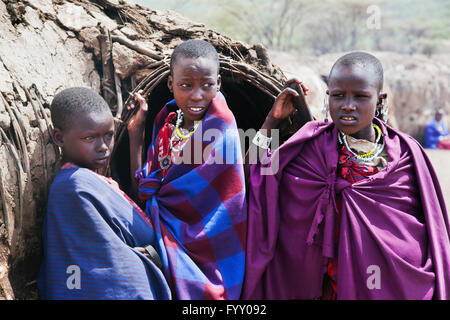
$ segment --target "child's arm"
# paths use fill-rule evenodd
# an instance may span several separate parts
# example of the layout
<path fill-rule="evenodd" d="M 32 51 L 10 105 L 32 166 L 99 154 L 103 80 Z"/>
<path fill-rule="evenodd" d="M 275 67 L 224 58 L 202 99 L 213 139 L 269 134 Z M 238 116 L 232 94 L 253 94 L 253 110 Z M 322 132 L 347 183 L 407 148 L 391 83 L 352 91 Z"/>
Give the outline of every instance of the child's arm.
<path fill-rule="evenodd" d="M 138 192 L 138 184 L 134 176 L 136 171 L 141 168 L 142 164 L 142 157 L 144 145 L 144 139 L 145 127 L 146 119 L 148 111 L 148 104 L 146 100 L 142 95 L 142 90 L 141 90 L 134 94 L 135 99 L 139 104 L 137 112 L 133 116 L 128 123 L 127 129 L 128 129 L 129 140 L 130 150 L 130 170 L 132 191 L 135 198 L 137 198 Z M 132 109 L 136 107 L 133 100 L 127 108 Z"/>
<path fill-rule="evenodd" d="M 277 97 L 260 130 L 261 134 L 269 138 L 271 137 L 271 129 L 277 129 L 282 120 L 286 119 L 296 110 L 294 100 L 297 96 L 302 98 L 302 104 L 306 104 L 304 96 L 306 97 L 308 89 L 297 79 L 293 78 L 286 82 L 283 89 Z M 249 175 L 250 165 L 251 163 L 255 163 L 255 157 L 260 158 L 262 154 L 266 152 L 266 150 L 252 143 L 251 143 L 245 157 L 244 166 L 245 175 L 247 180 Z M 299 85 L 301 93 L 293 89 L 294 85 Z"/>

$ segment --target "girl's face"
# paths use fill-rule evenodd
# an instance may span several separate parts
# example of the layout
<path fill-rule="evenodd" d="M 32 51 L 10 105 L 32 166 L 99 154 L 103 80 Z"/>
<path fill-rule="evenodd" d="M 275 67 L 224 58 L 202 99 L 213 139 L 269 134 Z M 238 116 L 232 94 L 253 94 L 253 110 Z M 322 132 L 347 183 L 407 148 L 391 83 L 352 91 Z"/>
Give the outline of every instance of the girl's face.
<path fill-rule="evenodd" d="M 192 127 L 195 120 L 201 120 L 206 112 L 208 107 L 220 88 L 221 78 L 218 74 L 218 69 L 217 64 L 213 59 L 200 57 L 201 58 L 188 58 L 181 55 L 178 56 L 171 75 L 168 80 L 168 86 L 173 93 L 177 106 L 183 111 L 184 117 L 184 127 Z"/>
<path fill-rule="evenodd" d="M 380 98 L 377 80 L 371 71 L 358 67 L 337 66 L 330 77 L 328 87 L 330 116 L 338 129 L 344 133 L 359 139 L 373 140 L 373 135 L 372 122 L 375 115 L 376 108 Z"/>

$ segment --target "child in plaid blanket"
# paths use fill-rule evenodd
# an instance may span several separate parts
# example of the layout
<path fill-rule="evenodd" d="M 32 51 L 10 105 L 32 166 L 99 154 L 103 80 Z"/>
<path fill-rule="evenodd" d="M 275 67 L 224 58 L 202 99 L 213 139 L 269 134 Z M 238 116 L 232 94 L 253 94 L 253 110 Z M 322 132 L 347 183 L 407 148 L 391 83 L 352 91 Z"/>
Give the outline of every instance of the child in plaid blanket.
<path fill-rule="evenodd" d="M 145 201 L 146 212 L 154 224 L 164 271 L 174 297 L 178 299 L 236 299 L 240 298 L 245 266 L 246 213 L 245 188 L 240 142 L 234 117 L 220 91 L 221 79 L 219 72 L 218 54 L 212 45 L 203 40 L 189 40 L 176 47 L 171 58 L 171 73 L 168 80 L 168 86 L 175 96 L 157 115 L 153 125 L 152 138 L 145 163 L 141 163 L 144 139 L 145 123 L 148 110 L 146 99 L 139 92 L 134 95 L 140 106 L 128 125 L 130 144 L 131 172 L 134 176 L 134 188 L 138 193 L 140 200 Z"/>

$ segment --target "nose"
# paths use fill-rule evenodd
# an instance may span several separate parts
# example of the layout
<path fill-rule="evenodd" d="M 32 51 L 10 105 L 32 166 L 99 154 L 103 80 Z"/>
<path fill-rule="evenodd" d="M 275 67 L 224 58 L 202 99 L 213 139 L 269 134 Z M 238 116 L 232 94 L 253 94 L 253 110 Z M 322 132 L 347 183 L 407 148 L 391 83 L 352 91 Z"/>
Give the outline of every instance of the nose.
<path fill-rule="evenodd" d="M 104 140 L 106 139 L 98 139 L 98 142 L 96 148 L 96 152 L 102 154 L 107 152 L 109 148 L 108 145 L 108 143 Z"/>
<path fill-rule="evenodd" d="M 203 99 L 202 92 L 200 88 L 195 88 L 197 89 L 194 89 L 191 96 L 191 100 L 197 102 L 202 100 Z"/>
<path fill-rule="evenodd" d="M 347 99 L 341 108 L 343 110 L 347 112 L 354 111 L 356 108 L 354 103 L 352 99 Z"/>

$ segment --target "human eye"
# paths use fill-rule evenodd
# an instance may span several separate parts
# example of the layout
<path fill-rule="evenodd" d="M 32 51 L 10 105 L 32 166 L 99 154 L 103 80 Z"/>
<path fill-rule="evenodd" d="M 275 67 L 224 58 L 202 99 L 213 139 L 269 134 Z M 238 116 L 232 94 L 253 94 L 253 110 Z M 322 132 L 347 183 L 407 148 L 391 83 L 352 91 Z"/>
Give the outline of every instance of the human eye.
<path fill-rule="evenodd" d="M 89 142 L 94 140 L 94 137 L 90 135 L 91 136 L 85 136 L 81 138 L 82 140 L 87 141 Z"/>
<path fill-rule="evenodd" d="M 191 87 L 189 83 L 180 83 L 179 86 L 180 87 L 184 89 L 190 88 Z"/>
<path fill-rule="evenodd" d="M 341 98 L 345 97 L 344 96 L 344 94 L 342 93 L 336 92 L 338 93 L 332 93 L 330 96 L 336 99 Z"/>
<path fill-rule="evenodd" d="M 108 139 L 112 139 L 114 136 L 114 132 L 109 132 L 105 134 L 105 137 Z"/>

